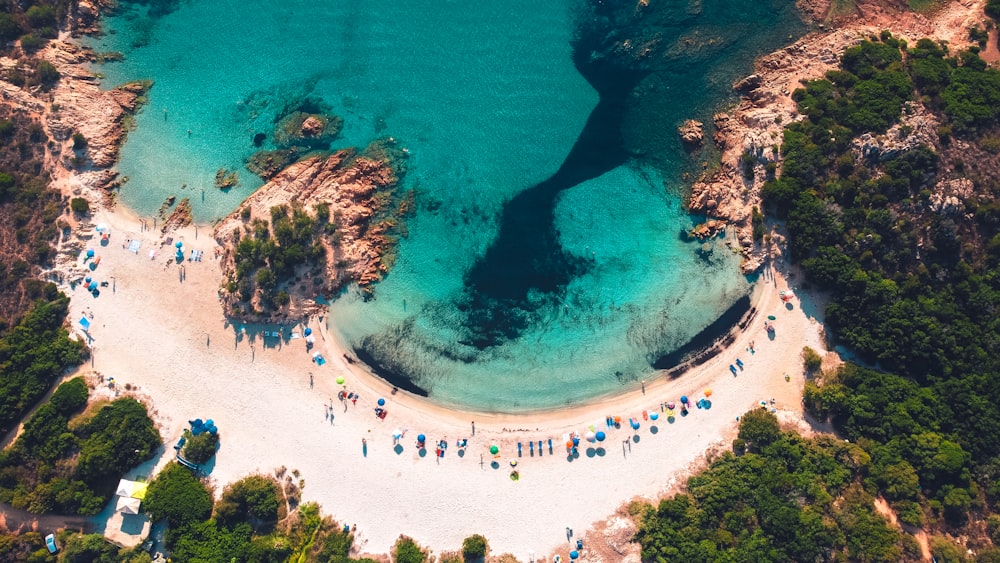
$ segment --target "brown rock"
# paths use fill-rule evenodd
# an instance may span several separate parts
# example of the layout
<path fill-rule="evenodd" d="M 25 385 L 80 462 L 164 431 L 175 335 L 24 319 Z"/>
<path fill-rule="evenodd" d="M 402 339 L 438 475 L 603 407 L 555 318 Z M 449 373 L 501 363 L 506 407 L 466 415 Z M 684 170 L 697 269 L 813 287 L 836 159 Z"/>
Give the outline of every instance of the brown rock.
<path fill-rule="evenodd" d="M 302 123 L 300 130 L 301 135 L 304 137 L 316 137 L 323 133 L 324 128 L 324 124 L 321 120 L 314 116 L 308 116 Z"/>
<path fill-rule="evenodd" d="M 703 125 L 701 122 L 690 119 L 685 121 L 677 128 L 682 140 L 686 145 L 693 146 L 700 146 L 703 141 Z"/>

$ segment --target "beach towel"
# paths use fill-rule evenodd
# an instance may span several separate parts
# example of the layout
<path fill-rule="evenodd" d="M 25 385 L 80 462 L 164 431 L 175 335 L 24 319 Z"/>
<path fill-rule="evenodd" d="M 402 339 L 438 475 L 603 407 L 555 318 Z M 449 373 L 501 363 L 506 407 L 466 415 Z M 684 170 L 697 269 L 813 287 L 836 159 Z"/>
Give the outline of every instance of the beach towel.
<path fill-rule="evenodd" d="M 156 255 L 156 251 L 154 250 L 150 250 L 149 255 L 150 260 L 155 259 Z"/>
<path fill-rule="evenodd" d="M 133 240 L 129 243 L 128 248 L 128 250 L 135 254 L 137 254 L 141 246 L 141 241 L 139 240 Z"/>

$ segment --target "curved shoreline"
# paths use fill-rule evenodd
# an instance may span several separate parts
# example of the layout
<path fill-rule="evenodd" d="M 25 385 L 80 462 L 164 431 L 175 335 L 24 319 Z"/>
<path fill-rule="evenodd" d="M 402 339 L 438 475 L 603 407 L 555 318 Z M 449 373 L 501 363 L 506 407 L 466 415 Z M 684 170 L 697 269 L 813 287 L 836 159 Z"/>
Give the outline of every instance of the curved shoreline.
<path fill-rule="evenodd" d="M 717 448 L 725 448 L 735 428 L 734 417 L 767 397 L 777 397 L 779 407 L 797 417 L 800 413 L 802 345 L 821 349 L 820 324 L 797 307 L 788 312 L 777 293 L 789 286 L 780 271 L 765 270 L 750 304 L 760 314 L 776 314 L 779 330 L 770 340 L 762 331 L 752 330 L 753 317 L 746 318 L 746 330 L 731 330 L 713 355 L 683 370 L 684 378 L 671 378 L 668 371 L 635 388 L 566 408 L 515 414 L 483 413 L 443 407 L 408 393 L 391 395 L 391 385 L 342 358 L 345 350 L 319 325 L 330 368 L 317 368 L 293 341 L 275 346 L 252 336 L 244 339 L 222 318 L 216 292 L 220 278 L 216 261 L 185 265 L 189 273 L 178 277 L 176 267 L 145 258 L 163 237 L 145 230 L 124 208 L 94 213 L 93 223 L 106 221 L 114 227 L 114 238 L 96 275 L 116 280 L 117 289 L 96 299 L 61 285 L 72 296 L 70 320 L 88 310 L 95 315 L 93 368 L 132 386 L 150 405 L 167 441 L 176 436 L 189 417 L 211 415 L 225 434 L 212 479 L 222 484 L 256 471 L 267 472 L 284 464 L 299 469 L 310 484 L 304 491 L 305 501 L 317 501 L 338 520 L 359 523 L 358 551 L 385 553 L 400 532 L 438 550 L 457 546 L 468 533 L 485 534 L 495 552 L 512 552 L 521 557 L 565 547 L 565 525 L 581 529 L 612 514 L 620 504 L 635 496 L 653 499 L 670 490 L 681 474 Z M 608 430 L 633 442 L 620 458 L 613 439 L 606 453 L 568 457 L 559 449 L 559 435 L 585 429 L 608 415 L 635 416 L 681 394 L 699 394 L 711 386 L 714 409 L 696 412 L 654 433 L 646 420 L 638 432 Z M 470 437 L 469 456 L 452 454 L 435 464 L 420 455 L 407 439 L 402 453 L 395 453 L 388 435 L 392 427 L 427 433 L 429 438 Z M 475 453 L 484 454 L 489 444 L 498 443 L 504 457 L 514 457 L 515 443 L 552 438 L 556 441 L 556 453 L 520 458 L 523 480 L 516 485 L 507 479 L 506 470 L 477 466 Z M 336 418 L 320 418 L 320 408 L 340 390 L 333 376 L 346 373 L 350 389 L 362 394 L 361 405 L 336 404 Z M 199 239 L 196 226 L 172 234 L 198 247 L 214 245 L 207 234 Z M 370 411 L 376 397 L 386 397 L 390 414 L 385 421 L 374 420 Z M 725 367 L 735 357 L 746 359 L 747 369 L 734 378 Z M 117 245 L 126 238 L 144 242 L 136 257 Z M 759 335 L 756 355 L 748 356 L 744 345 Z M 362 455 L 359 440 L 368 437 L 368 454 Z M 305 383 L 311 374 L 317 374 L 315 386 Z"/>

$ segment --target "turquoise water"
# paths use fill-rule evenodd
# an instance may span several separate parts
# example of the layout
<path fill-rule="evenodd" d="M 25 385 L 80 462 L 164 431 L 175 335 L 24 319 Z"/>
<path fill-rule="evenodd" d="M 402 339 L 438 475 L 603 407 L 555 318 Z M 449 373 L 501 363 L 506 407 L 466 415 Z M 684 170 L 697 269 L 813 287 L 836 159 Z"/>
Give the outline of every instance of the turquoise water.
<path fill-rule="evenodd" d="M 801 32 L 789 7 L 780 2 L 745 5 L 731 0 L 660 3 L 636 24 L 634 1 L 616 12 L 588 11 L 581 0 L 492 3 L 393 1 L 282 2 L 219 0 L 148 6 L 125 4 L 121 13 L 106 22 L 110 33 L 92 43 L 97 50 L 123 51 L 126 61 L 99 66 L 108 85 L 147 77 L 156 83 L 122 153 L 119 171 L 129 178 L 120 201 L 143 214 L 153 215 L 168 195 L 191 198 L 196 221 L 209 222 L 231 211 L 261 183 L 243 168 L 256 132 L 270 133 L 275 116 L 311 97 L 329 105 L 346 123 L 336 146 L 363 145 L 379 136 L 391 135 L 411 151 L 406 185 L 418 189 L 418 207 L 394 268 L 369 302 L 349 289 L 330 306 L 331 327 L 349 347 L 364 351 L 383 372 L 406 377 L 440 403 L 483 409 L 510 411 L 552 407 L 609 393 L 649 375 L 651 361 L 685 343 L 748 291 L 749 283 L 737 270 L 738 259 L 719 242 L 707 257 L 677 235 L 694 222 L 683 210 L 681 172 L 695 166 L 677 142 L 676 124 L 689 117 L 707 119 L 726 100 L 732 80 L 750 71 L 751 58 Z M 623 138 L 613 144 L 633 156 L 560 186 L 550 221 L 559 251 L 584 263 L 552 288 L 532 290 L 511 306 L 524 326 L 484 346 L 471 345 L 470 270 L 495 242 L 505 202 L 559 171 L 583 131 L 594 125 L 588 118 L 619 74 L 583 75 L 573 59 L 573 41 L 591 27 L 601 39 L 576 59 L 590 66 L 616 34 L 652 48 L 646 56 L 620 50 L 608 57 L 612 67 L 640 73 L 613 125 Z M 240 171 L 240 186 L 224 194 L 212 186 L 219 167 Z M 503 281 L 505 263 L 487 268 Z M 535 233 L 514 233 L 529 242 Z"/>

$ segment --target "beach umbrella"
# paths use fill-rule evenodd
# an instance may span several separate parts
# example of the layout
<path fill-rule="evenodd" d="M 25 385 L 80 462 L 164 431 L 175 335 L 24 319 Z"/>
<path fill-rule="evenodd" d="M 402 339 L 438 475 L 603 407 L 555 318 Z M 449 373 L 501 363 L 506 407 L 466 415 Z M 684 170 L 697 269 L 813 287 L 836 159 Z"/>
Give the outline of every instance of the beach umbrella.
<path fill-rule="evenodd" d="M 182 241 L 178 241 L 175 243 L 175 247 L 179 249 L 182 248 L 183 244 Z"/>
<path fill-rule="evenodd" d="M 770 315 L 766 318 L 773 321 L 777 319 L 776 318 L 774 315 Z"/>
<path fill-rule="evenodd" d="M 308 327 L 306 329 L 305 327 L 304 334 L 305 336 L 309 336 L 312 332 L 312 329 Z"/>
<path fill-rule="evenodd" d="M 573 560 L 577 559 L 579 556 L 579 555 L 578 551 L 574 550 L 570 552 L 570 558 Z"/>
<path fill-rule="evenodd" d="M 392 431 L 392 437 L 395 439 L 401 438 L 402 434 L 401 430 L 397 428 Z"/>
<path fill-rule="evenodd" d="M 651 420 L 657 420 L 659 415 L 658 413 L 654 412 L 650 412 L 649 416 Z"/>
<path fill-rule="evenodd" d="M 705 389 L 704 393 L 706 397 L 710 397 L 712 395 L 712 391 L 709 387 L 709 389 Z"/>
<path fill-rule="evenodd" d="M 631 427 L 635 430 L 637 430 L 641 427 L 638 421 L 634 419 L 630 419 L 630 423 Z"/>
<path fill-rule="evenodd" d="M 92 249 L 88 249 L 86 252 L 86 256 L 89 258 L 91 258 L 95 256 L 95 251 Z"/>
<path fill-rule="evenodd" d="M 337 377 L 336 380 L 335 380 L 338 385 L 340 385 L 344 384 L 345 380 L 345 378 L 341 376 L 339 377 Z"/>
<path fill-rule="evenodd" d="M 95 229 L 98 232 L 102 232 L 106 230 L 107 228 L 106 224 L 102 223 L 96 226 Z"/>
<path fill-rule="evenodd" d="M 603 431 L 598 431 L 595 436 L 596 440 L 599 442 L 605 441 L 606 435 Z"/>
<path fill-rule="evenodd" d="M 596 433 L 592 431 L 588 431 L 585 437 L 586 440 L 590 442 L 594 442 L 596 439 Z"/>
<path fill-rule="evenodd" d="M 682 404 L 685 404 L 689 402 L 688 399 L 689 398 L 685 395 L 683 396 L 681 396 L 680 401 Z"/>
<path fill-rule="evenodd" d="M 572 449 L 574 445 L 573 441 L 572 440 L 568 440 L 567 439 L 566 444 L 567 449 Z"/>
<path fill-rule="evenodd" d="M 667 408 L 671 410 L 675 408 L 675 403 L 673 402 L 668 402 L 666 406 L 667 406 Z"/>
<path fill-rule="evenodd" d="M 491 445 L 489 449 L 489 452 L 493 455 L 497 455 L 499 452 L 499 447 L 495 445 Z"/>
<path fill-rule="evenodd" d="M 97 290 L 98 286 L 97 282 L 91 282 L 88 288 L 91 291 Z"/>
<path fill-rule="evenodd" d="M 418 442 L 425 442 L 426 437 L 425 436 L 424 434 L 418 434 L 417 439 Z"/>
<path fill-rule="evenodd" d="M 516 459 L 511 459 L 510 458 L 509 463 L 511 467 L 516 467 L 518 463 Z"/>
<path fill-rule="evenodd" d="M 89 284 L 92 280 L 92 278 L 88 276 L 88 277 L 85 278 L 85 283 Z"/>
<path fill-rule="evenodd" d="M 580 441 L 579 437 L 575 436 L 571 440 L 574 447 L 579 445 Z"/>
<path fill-rule="evenodd" d="M 379 398 L 377 402 L 378 405 L 380 406 L 384 406 L 385 404 L 385 399 L 383 398 Z"/>

